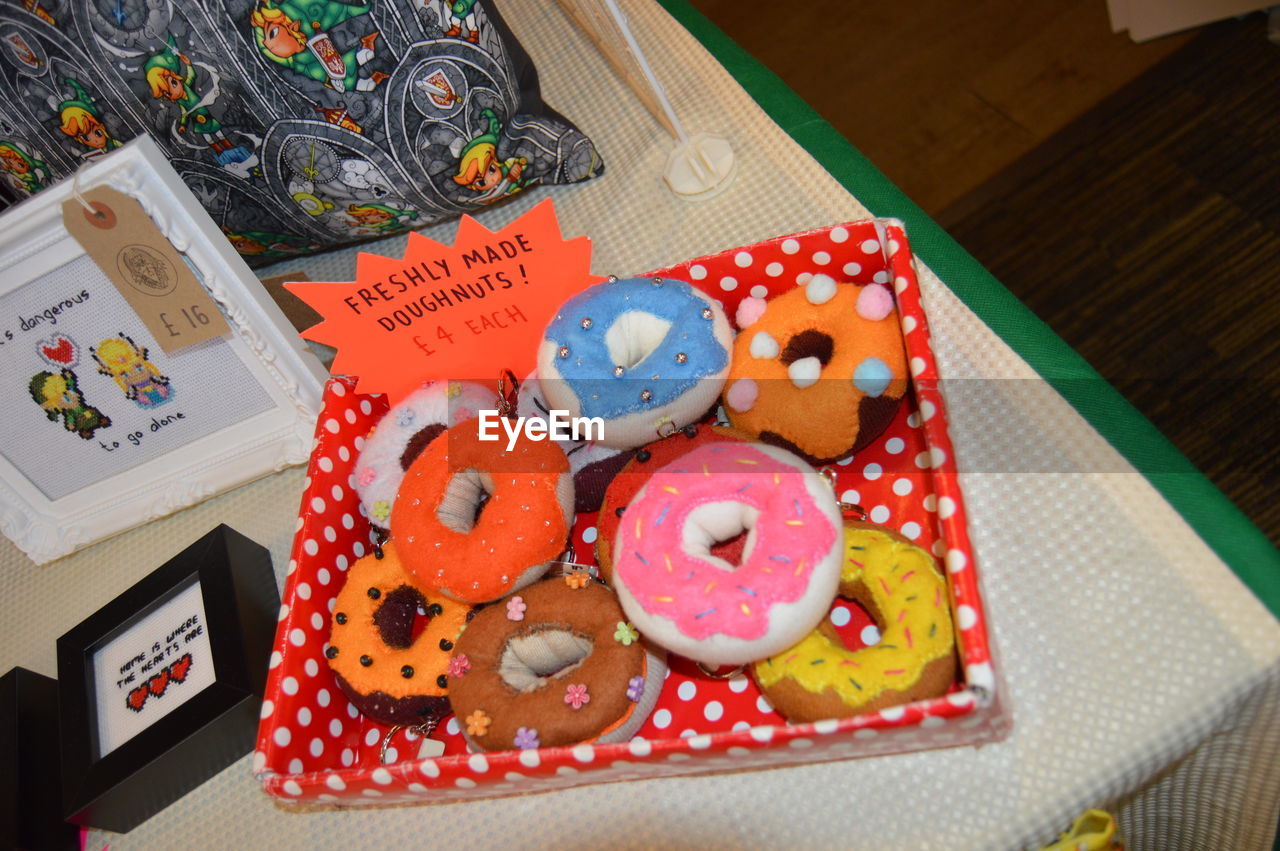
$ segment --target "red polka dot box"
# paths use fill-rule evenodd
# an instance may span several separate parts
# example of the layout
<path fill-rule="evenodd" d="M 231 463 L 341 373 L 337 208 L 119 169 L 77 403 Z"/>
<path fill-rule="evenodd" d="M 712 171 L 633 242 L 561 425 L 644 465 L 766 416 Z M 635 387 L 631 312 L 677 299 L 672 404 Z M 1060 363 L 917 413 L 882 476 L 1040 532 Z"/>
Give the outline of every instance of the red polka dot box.
<path fill-rule="evenodd" d="M 432 738 L 443 742 L 443 756 L 420 758 L 430 751 L 411 733 L 396 734 L 381 754 L 388 728 L 361 716 L 337 687 L 325 659 L 331 612 L 349 566 L 372 549 L 371 531 L 353 489 L 353 467 L 365 437 L 388 407 L 384 397 L 356 395 L 352 379 L 336 377 L 328 383 L 307 479 L 263 705 L 253 769 L 268 793 L 284 801 L 360 805 L 446 801 L 515 794 L 602 782 L 758 768 L 988 742 L 1002 739 L 1010 730 L 982 600 L 926 318 L 905 233 L 895 220 L 858 221 L 771 240 L 647 273 L 687 280 L 722 301 L 730 318 L 742 297 L 776 295 L 822 272 L 860 284 L 893 282 L 914 386 L 892 425 L 874 444 L 834 466 L 841 499 L 863 506 L 872 522 L 888 526 L 932 551 L 946 568 L 963 678 L 948 695 L 846 719 L 788 725 L 745 674 L 717 680 L 675 656 L 657 706 L 636 737 L 627 742 L 485 753 L 470 753 L 453 715 L 437 727 Z M 828 616 L 848 648 L 856 649 L 879 640 L 875 625 L 862 609 L 838 599 Z M 596 534 L 595 514 L 579 514 L 572 532 L 579 562 L 589 560 Z"/>

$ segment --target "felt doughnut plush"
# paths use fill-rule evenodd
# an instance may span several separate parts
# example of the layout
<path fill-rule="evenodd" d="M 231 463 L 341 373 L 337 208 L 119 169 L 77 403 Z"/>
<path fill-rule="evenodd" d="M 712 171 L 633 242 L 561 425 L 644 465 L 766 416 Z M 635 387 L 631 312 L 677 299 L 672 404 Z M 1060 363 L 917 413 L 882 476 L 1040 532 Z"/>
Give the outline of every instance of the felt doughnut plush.
<path fill-rule="evenodd" d="M 846 649 L 827 619 L 799 643 L 752 666 L 752 675 L 772 705 L 792 723 L 851 716 L 945 694 L 955 679 L 957 668 L 954 637 L 945 582 L 930 554 L 897 533 L 866 523 L 848 522 L 844 532 L 844 560 L 838 596 L 861 603 L 879 627 L 882 636 L 878 644 L 856 650 Z"/>
<path fill-rule="evenodd" d="M 789 449 L 815 465 L 833 462 L 865 447 L 888 427 L 907 389 L 907 363 L 893 295 L 881 284 L 838 283 L 827 275 L 817 274 L 807 284 L 767 301 L 751 297 L 740 302 L 736 315 L 740 330 L 734 344 L 732 365 L 723 397 L 731 424 L 761 441 Z"/>
<path fill-rule="evenodd" d="M 638 447 L 701 418 L 715 404 L 728 372 L 732 331 L 722 310 L 709 297 L 682 280 L 656 278 L 602 281 L 564 303 L 548 326 L 538 353 L 538 377 L 549 406 L 570 412 L 570 416 L 600 417 L 604 423 L 602 445 L 618 448 Z"/>
<path fill-rule="evenodd" d="M 589 440 L 556 441 L 568 458 L 574 481 L 575 499 L 575 512 L 587 513 L 599 510 L 606 489 L 616 474 L 635 454 L 630 450 L 607 447 Z M 527 419 L 533 417 L 547 420 L 550 410 L 535 374 L 527 377 L 520 386 L 517 403 L 517 414 Z"/>
<path fill-rule="evenodd" d="M 404 472 L 430 442 L 452 424 L 475 417 L 479 410 L 496 407 L 495 394 L 474 383 L 453 381 L 438 381 L 429 383 L 410 394 L 385 414 L 369 435 L 355 467 L 355 488 L 365 514 L 375 526 L 386 528 Z"/>
<path fill-rule="evenodd" d="M 340 688 L 361 713 L 383 724 L 418 724 L 430 717 L 439 718 L 449 711 L 445 675 L 451 651 L 471 612 L 471 607 L 437 595 L 425 595 L 412 585 L 402 568 L 393 542 L 384 544 L 382 559 L 371 553 L 357 561 L 348 571 L 347 581 L 334 602 L 330 639 L 324 654 Z M 415 621 L 420 610 L 430 619 L 416 636 Z"/>
<path fill-rule="evenodd" d="M 835 593 L 842 560 L 840 511 L 831 488 L 804 461 L 780 448 L 752 443 L 710 443 L 680 456 L 654 473 L 631 500 L 619 523 L 614 546 L 613 581 L 625 611 L 645 636 L 668 649 L 708 665 L 743 664 L 765 658 L 796 643 L 822 620 Z M 712 554 L 712 545 L 746 533 L 741 560 L 736 566 Z"/>
<path fill-rule="evenodd" d="M 597 582 L 571 583 L 562 577 L 542 581 L 480 612 L 462 635 L 450 664 L 448 684 L 454 711 L 469 743 L 481 750 L 525 749 L 582 743 L 626 741 L 639 729 L 657 701 L 666 672 L 664 654 L 649 648 L 625 617 L 615 594 Z"/>
<path fill-rule="evenodd" d="M 467 603 L 490 602 L 541 578 L 549 563 L 564 551 L 573 516 L 574 492 L 567 457 L 553 442 L 532 440 L 519 431 L 514 448 L 508 451 L 506 437 L 496 441 L 481 440 L 478 420 L 472 419 L 450 428 L 445 438 L 432 441 L 406 472 L 391 518 L 391 531 L 406 570 L 418 587 Z"/>
<path fill-rule="evenodd" d="M 607 581 L 612 581 L 613 543 L 621 518 L 628 504 L 653 473 L 685 454 L 708 443 L 725 442 L 745 442 L 749 439 L 742 433 L 730 427 L 698 425 L 688 426 L 669 437 L 648 444 L 638 451 L 630 454 L 631 459 L 611 481 L 605 494 L 597 520 L 597 535 L 595 550 L 600 576 Z M 714 542 L 710 552 L 732 564 L 740 562 L 745 534 L 740 534 L 726 540 Z"/>

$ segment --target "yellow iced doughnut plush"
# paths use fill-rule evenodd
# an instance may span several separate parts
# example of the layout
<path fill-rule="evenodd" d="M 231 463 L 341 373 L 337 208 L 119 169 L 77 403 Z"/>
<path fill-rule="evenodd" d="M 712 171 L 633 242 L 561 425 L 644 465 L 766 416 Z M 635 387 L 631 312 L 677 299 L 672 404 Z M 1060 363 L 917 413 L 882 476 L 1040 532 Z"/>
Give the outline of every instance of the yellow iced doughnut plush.
<path fill-rule="evenodd" d="M 752 665 L 752 673 L 769 702 L 789 721 L 800 723 L 856 715 L 947 693 L 956 676 L 955 640 L 945 580 L 932 557 L 923 549 L 894 532 L 866 523 L 846 521 L 844 535 L 845 554 L 838 596 L 861 603 L 881 631 L 881 642 L 855 651 L 845 648 L 828 619 L 795 646 Z"/>

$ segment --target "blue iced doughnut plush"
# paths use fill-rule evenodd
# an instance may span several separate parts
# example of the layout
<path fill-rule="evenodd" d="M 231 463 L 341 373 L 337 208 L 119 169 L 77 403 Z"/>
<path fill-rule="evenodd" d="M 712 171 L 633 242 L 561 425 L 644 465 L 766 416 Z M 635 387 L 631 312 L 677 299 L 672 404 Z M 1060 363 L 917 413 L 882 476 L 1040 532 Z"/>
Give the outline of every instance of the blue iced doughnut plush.
<path fill-rule="evenodd" d="M 728 374 L 733 333 L 723 310 L 709 297 L 684 281 L 666 278 L 637 278 L 622 280 L 612 279 L 592 286 L 565 303 L 548 326 L 538 353 L 538 374 L 542 392 L 551 408 L 568 411 L 571 417 L 600 417 L 604 422 L 602 445 L 618 448 L 637 447 L 697 420 L 713 406 Z"/>

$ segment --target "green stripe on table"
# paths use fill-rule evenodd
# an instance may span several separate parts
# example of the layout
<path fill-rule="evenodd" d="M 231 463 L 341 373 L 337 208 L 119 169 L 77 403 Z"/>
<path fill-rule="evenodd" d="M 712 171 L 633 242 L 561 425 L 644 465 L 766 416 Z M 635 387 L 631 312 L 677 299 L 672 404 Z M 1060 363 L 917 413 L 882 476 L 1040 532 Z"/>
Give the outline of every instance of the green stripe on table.
<path fill-rule="evenodd" d="M 660 4 L 705 47 L 784 131 L 788 134 L 877 216 L 897 217 L 905 222 L 914 250 L 981 319 L 1060 393 L 1105 439 L 1133 464 L 1274 614 L 1280 617 L 1280 551 L 1140 413 L 1084 360 L 908 198 L 867 159 L 774 74 L 684 0 L 659 0 Z"/>

